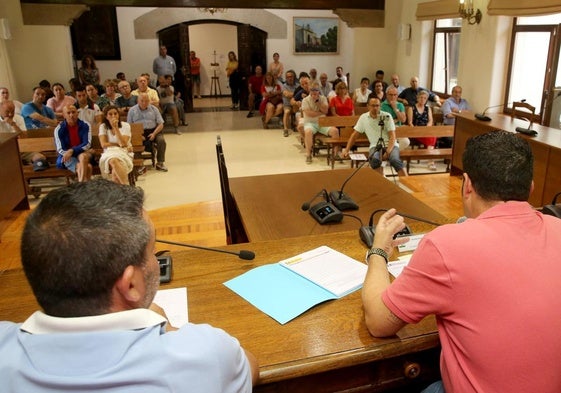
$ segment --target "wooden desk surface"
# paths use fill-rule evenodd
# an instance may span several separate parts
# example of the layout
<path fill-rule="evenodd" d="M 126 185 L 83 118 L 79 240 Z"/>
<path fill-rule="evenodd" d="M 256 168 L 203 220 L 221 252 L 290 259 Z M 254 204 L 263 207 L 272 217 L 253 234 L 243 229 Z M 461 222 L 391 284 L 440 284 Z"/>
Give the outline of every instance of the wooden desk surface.
<path fill-rule="evenodd" d="M 529 142 L 534 156 L 534 190 L 528 201 L 535 207 L 540 207 L 551 202 L 555 194 L 561 190 L 561 130 L 536 124 L 532 124 L 532 129 L 538 132 L 537 136 L 533 137 L 518 133 L 516 134 Z M 455 175 L 461 173 L 463 168 L 462 157 L 466 142 L 470 137 L 496 130 L 504 130 L 516 133 L 516 127 L 529 128 L 529 122 L 502 114 L 490 113 L 491 121 L 485 122 L 475 119 L 473 112 L 463 112 L 456 116 L 451 173 Z"/>
<path fill-rule="evenodd" d="M 173 278 L 171 283 L 162 285 L 162 288 L 187 287 L 190 322 L 207 323 L 223 329 L 238 339 L 244 347 L 256 355 L 260 365 L 260 384 L 255 391 L 310 391 L 319 392 L 336 390 L 332 382 L 345 388 L 356 385 L 379 383 L 373 380 L 379 372 L 382 378 L 389 379 L 387 372 L 403 376 L 403 367 L 406 360 L 428 350 L 436 356 L 429 362 L 438 369 L 438 349 L 439 343 L 434 317 L 425 318 L 420 324 L 406 326 L 393 338 L 377 339 L 370 336 L 365 326 L 360 291 L 351 294 L 341 299 L 320 304 L 285 325 L 280 324 L 254 307 L 222 284 L 227 281 L 257 266 L 272 263 L 325 244 L 361 261 L 364 257 L 365 247 L 361 244 L 356 231 L 230 246 L 224 248 L 231 250 L 249 249 L 257 253 L 254 261 L 243 261 L 234 256 L 197 250 L 173 253 Z M 38 307 L 21 269 L 0 272 L 0 320 L 24 321 Z M 329 372 L 344 372 L 343 376 L 328 383 L 328 387 L 320 388 L 319 383 L 327 384 Z M 358 367 L 362 380 L 351 374 L 352 367 Z M 382 366 L 392 361 L 389 371 Z M 284 390 L 278 387 L 284 383 Z"/>
<path fill-rule="evenodd" d="M 315 221 L 307 211 L 302 211 L 301 206 L 324 188 L 328 191 L 339 190 L 344 181 L 353 173 L 354 169 L 342 169 L 338 170 L 234 178 L 230 178 L 230 189 L 241 217 L 246 234 L 251 242 L 256 241 L 280 239 L 313 234 L 323 234 L 353 230 L 357 233 L 361 223 L 351 217 L 346 217 L 339 223 L 321 225 Z M 359 210 L 346 212 L 360 217 L 364 225 L 368 224 L 369 217 L 374 210 L 384 208 L 396 208 L 398 211 L 441 223 L 447 222 L 446 218 L 409 194 L 393 183 L 391 179 L 386 179 L 365 164 L 347 184 L 343 190 L 359 205 Z M 324 199 L 318 198 L 311 205 Z M 405 219 L 409 224 L 415 221 Z"/>

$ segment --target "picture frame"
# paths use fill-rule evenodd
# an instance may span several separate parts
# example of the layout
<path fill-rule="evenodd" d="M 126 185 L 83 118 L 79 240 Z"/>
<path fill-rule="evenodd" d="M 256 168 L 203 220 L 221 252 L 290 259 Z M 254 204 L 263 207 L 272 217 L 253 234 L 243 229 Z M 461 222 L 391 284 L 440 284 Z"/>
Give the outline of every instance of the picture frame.
<path fill-rule="evenodd" d="M 340 30 L 339 25 L 339 18 L 333 17 L 293 17 L 293 42 L 294 54 L 328 54 L 333 55 L 339 53 L 339 43 L 340 39 L 339 34 Z"/>
<path fill-rule="evenodd" d="M 77 60 L 82 59 L 85 54 L 93 56 L 95 60 L 121 60 L 120 44 L 116 11 L 116 7 L 112 6 L 91 6 L 89 11 L 84 12 L 71 26 L 71 36 L 74 54 Z"/>

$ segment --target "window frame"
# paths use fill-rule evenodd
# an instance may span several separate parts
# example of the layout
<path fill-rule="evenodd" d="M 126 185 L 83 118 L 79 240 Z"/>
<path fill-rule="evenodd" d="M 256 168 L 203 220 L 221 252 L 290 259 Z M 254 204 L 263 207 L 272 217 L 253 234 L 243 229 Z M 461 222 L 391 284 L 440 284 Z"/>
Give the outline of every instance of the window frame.
<path fill-rule="evenodd" d="M 461 34 L 462 25 L 458 26 L 438 27 L 438 21 L 443 19 L 435 19 L 433 25 L 433 40 L 432 45 L 431 68 L 431 91 L 441 96 L 448 97 L 451 95 L 447 92 L 452 89 L 449 85 L 449 75 L 448 52 L 448 45 L 450 34 Z M 444 33 L 444 41 L 445 71 L 444 91 L 441 92 L 434 89 L 435 75 L 435 63 L 437 34 Z M 457 19 L 455 18 L 445 18 L 448 19 Z"/>

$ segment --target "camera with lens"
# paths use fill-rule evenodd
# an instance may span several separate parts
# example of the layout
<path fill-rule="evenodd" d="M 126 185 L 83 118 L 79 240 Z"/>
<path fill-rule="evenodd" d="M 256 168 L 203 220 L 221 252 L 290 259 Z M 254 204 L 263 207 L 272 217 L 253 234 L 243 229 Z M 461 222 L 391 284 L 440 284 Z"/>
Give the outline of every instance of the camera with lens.
<path fill-rule="evenodd" d="M 385 121 L 389 120 L 389 116 L 385 115 L 381 116 L 380 115 L 379 126 L 383 127 L 384 125 L 385 127 Z"/>

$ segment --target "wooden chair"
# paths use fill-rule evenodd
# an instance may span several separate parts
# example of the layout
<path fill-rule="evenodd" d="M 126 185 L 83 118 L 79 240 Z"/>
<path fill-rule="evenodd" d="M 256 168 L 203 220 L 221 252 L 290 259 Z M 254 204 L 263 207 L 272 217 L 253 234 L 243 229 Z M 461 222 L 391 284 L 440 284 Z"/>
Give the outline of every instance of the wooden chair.
<path fill-rule="evenodd" d="M 512 105 L 511 117 L 516 118 L 523 119 L 529 121 L 531 126 L 535 120 L 536 122 L 535 107 L 525 102 L 518 102 L 514 101 Z M 524 108 L 524 110 L 517 110 L 517 108 Z"/>

